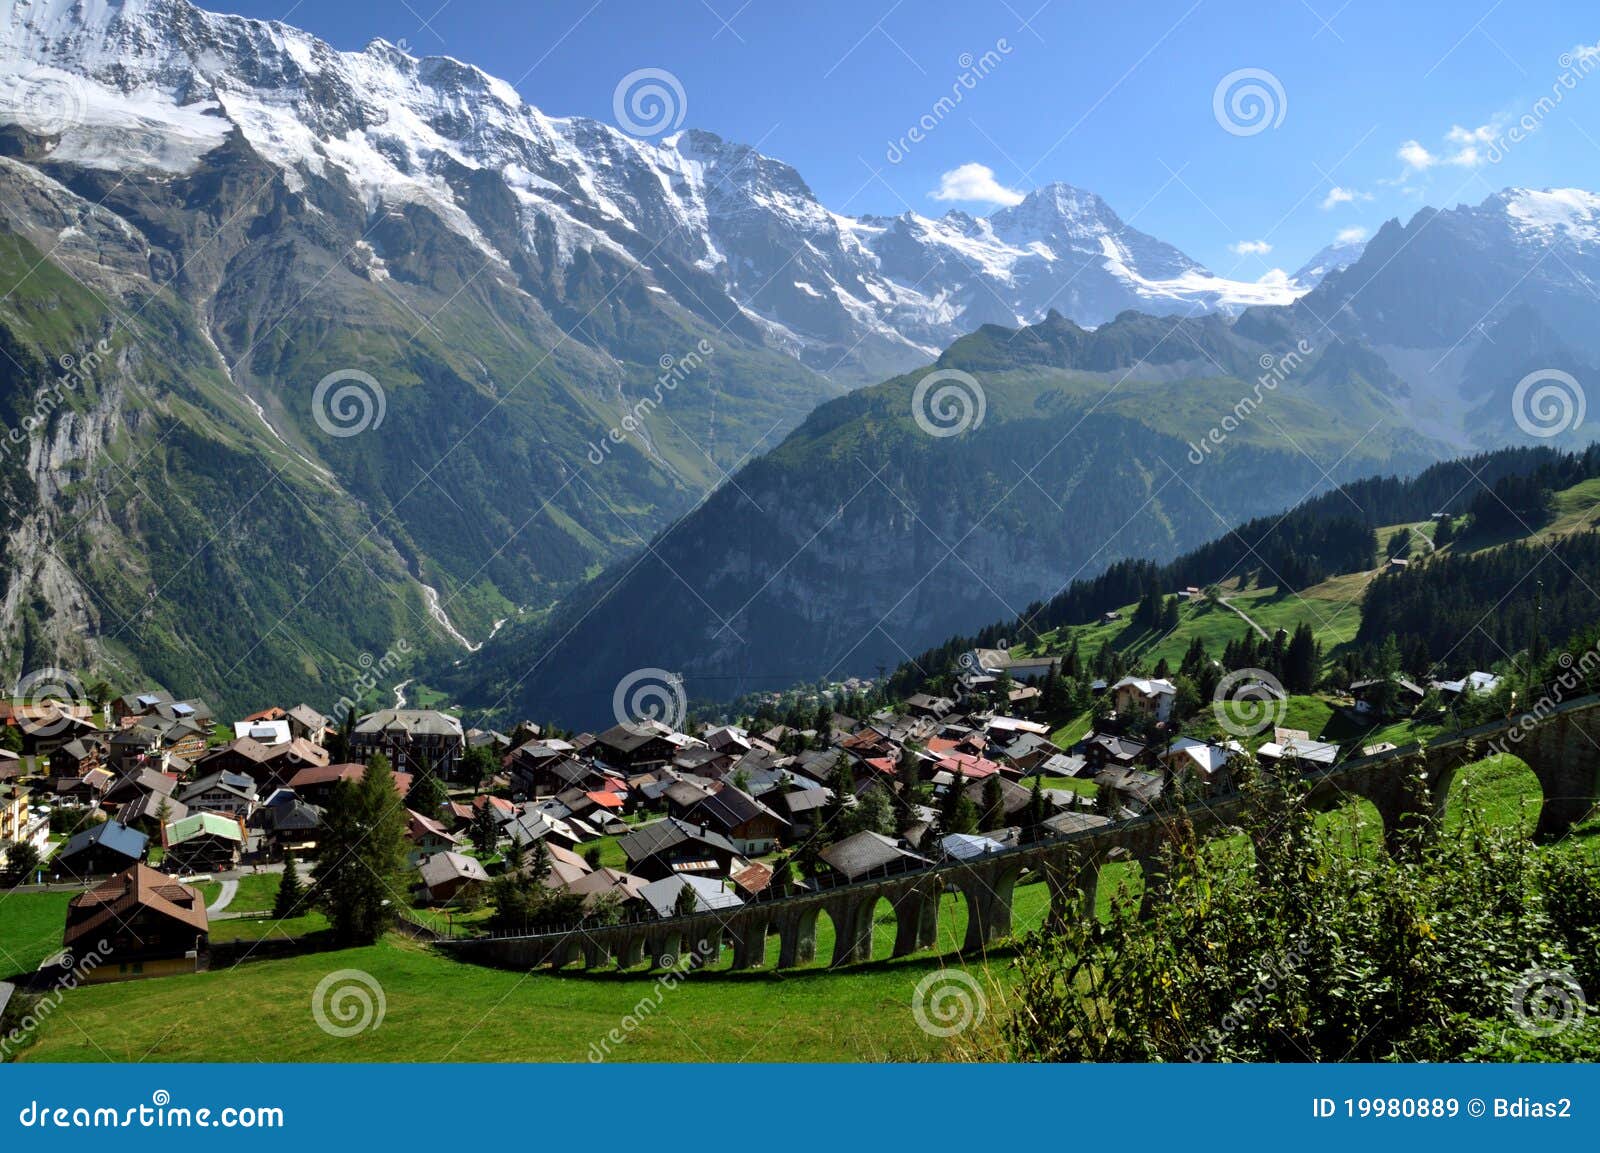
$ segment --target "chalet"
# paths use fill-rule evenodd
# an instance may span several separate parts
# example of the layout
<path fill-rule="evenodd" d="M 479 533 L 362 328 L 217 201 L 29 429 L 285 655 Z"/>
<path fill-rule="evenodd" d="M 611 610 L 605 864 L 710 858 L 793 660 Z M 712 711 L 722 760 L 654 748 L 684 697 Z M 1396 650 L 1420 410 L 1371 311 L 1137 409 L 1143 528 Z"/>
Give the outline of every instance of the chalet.
<path fill-rule="evenodd" d="M 149 715 L 159 704 L 170 704 L 174 702 L 172 695 L 163 690 L 149 690 L 142 693 L 125 695 L 115 698 L 111 702 L 112 719 L 119 723 L 128 718 Z"/>
<path fill-rule="evenodd" d="M 337 784 L 341 782 L 358 783 L 363 779 L 366 767 L 363 763 L 345 762 L 340 764 L 309 766 L 298 770 L 286 782 L 287 787 L 302 799 L 321 806 L 327 805 Z M 413 781 L 412 773 L 394 772 L 392 776 L 397 794 L 402 800 L 408 795 Z"/>
<path fill-rule="evenodd" d="M 452 779 L 457 773 L 466 742 L 459 718 L 434 710 L 389 709 L 365 715 L 358 720 L 351 734 L 350 755 L 352 760 L 364 763 L 377 753 L 386 756 L 394 770 L 415 773 L 427 765 L 442 779 Z"/>
<path fill-rule="evenodd" d="M 102 766 L 106 762 L 108 747 L 107 740 L 97 734 L 73 739 L 52 752 L 50 756 L 50 766 L 52 773 L 81 777 L 90 770 Z"/>
<path fill-rule="evenodd" d="M 864 830 L 822 849 L 817 856 L 836 882 L 852 882 L 875 876 L 887 876 L 927 867 L 931 863 L 929 859 L 904 849 L 892 838 L 868 830 Z"/>
<path fill-rule="evenodd" d="M 556 844 L 546 844 L 547 865 L 545 876 L 541 879 L 547 887 L 555 889 L 568 888 L 591 872 L 588 863 L 575 853 Z"/>
<path fill-rule="evenodd" d="M 219 770 L 198 779 L 180 789 L 177 795 L 179 800 L 192 811 L 196 810 L 222 813 L 248 820 L 257 806 L 259 796 L 257 783 L 248 776 Z"/>
<path fill-rule="evenodd" d="M 688 889 L 694 894 L 694 912 L 736 909 L 744 904 L 730 882 L 716 878 L 692 875 L 675 874 L 645 884 L 640 891 L 640 897 L 659 917 L 668 918 L 678 915 L 678 905 L 683 890 Z"/>
<path fill-rule="evenodd" d="M 708 748 L 718 753 L 725 753 L 737 757 L 749 752 L 752 747 L 748 733 L 742 729 L 732 726 L 708 727 L 701 737 Z"/>
<path fill-rule="evenodd" d="M 970 753 L 952 752 L 937 762 L 936 771 L 950 774 L 954 777 L 962 777 L 970 779 L 979 780 L 1001 773 L 1002 767 L 998 762 Z"/>
<path fill-rule="evenodd" d="M 1176 694 L 1176 686 L 1168 680 L 1125 677 L 1111 687 L 1114 706 L 1119 717 L 1143 717 L 1163 724 L 1169 719 Z"/>
<path fill-rule="evenodd" d="M 146 835 L 114 821 L 107 821 L 76 833 L 49 861 L 47 866 L 53 875 L 74 879 L 80 879 L 117 873 L 143 860 L 147 843 Z"/>
<path fill-rule="evenodd" d="M 913 715 L 927 717 L 937 720 L 954 711 L 957 703 L 950 698 L 922 693 L 917 693 L 908 698 L 905 703 L 906 710 Z"/>
<path fill-rule="evenodd" d="M 81 980 L 95 982 L 196 971 L 208 945 L 208 921 L 204 902 L 198 890 L 142 864 L 135 864 L 69 901 L 63 943 L 70 953 L 80 956 L 93 950 L 101 959 L 93 969 L 83 965 Z"/>
<path fill-rule="evenodd" d="M 642 901 L 642 891 L 647 882 L 638 876 L 607 867 L 601 867 L 566 885 L 567 891 L 583 896 L 587 907 L 591 907 L 603 900 L 610 899 L 626 907 Z"/>
<path fill-rule="evenodd" d="M 130 721 L 111 736 L 109 758 L 114 764 L 126 765 L 130 759 L 141 754 L 150 759 L 164 761 L 172 757 L 179 757 L 191 761 L 203 754 L 207 747 L 208 731 L 194 717 L 170 717 L 152 713 Z"/>
<path fill-rule="evenodd" d="M 304 739 L 318 746 L 324 746 L 330 719 L 308 705 L 301 703 L 285 711 L 284 719 L 288 725 L 291 737 Z"/>
<path fill-rule="evenodd" d="M 1059 835 L 1069 835 L 1084 832 L 1110 824 L 1110 818 L 1099 813 L 1069 810 L 1056 813 L 1045 820 L 1044 827 L 1052 833 Z"/>
<path fill-rule="evenodd" d="M 509 760 L 510 787 L 515 795 L 525 797 L 551 796 L 571 787 L 588 787 L 599 782 L 602 776 L 596 768 L 571 756 L 571 746 L 563 742 L 537 742 L 514 749 Z"/>
<path fill-rule="evenodd" d="M 1101 770 L 1094 779 L 1101 793 L 1109 795 L 1114 805 L 1136 814 L 1148 811 L 1162 795 L 1165 785 L 1162 774 L 1141 769 L 1112 766 Z"/>
<path fill-rule="evenodd" d="M 172 796 L 177 788 L 176 778 L 150 768 L 134 768 L 121 777 L 103 794 L 102 801 L 108 805 L 116 805 L 154 793 L 163 796 Z"/>
<path fill-rule="evenodd" d="M 180 875 L 228 871 L 236 867 L 248 843 L 245 823 L 239 818 L 215 812 L 195 812 L 164 826 L 161 838 L 164 848 L 163 866 Z"/>
<path fill-rule="evenodd" d="M 525 844 L 542 841 L 551 846 L 575 847 L 583 842 L 585 836 L 569 822 L 565 818 L 533 809 L 524 809 L 522 815 L 505 826 L 504 834 L 514 842 Z"/>
<path fill-rule="evenodd" d="M 1337 759 L 1339 748 L 1337 744 L 1315 741 L 1304 731 L 1279 727 L 1274 730 L 1274 739 L 1260 746 L 1255 753 L 1262 765 L 1273 765 L 1285 762 L 1299 763 L 1305 770 L 1332 766 Z"/>
<path fill-rule="evenodd" d="M 195 762 L 195 769 L 202 777 L 221 772 L 251 777 L 261 793 L 286 783 L 303 768 L 328 765 L 329 756 L 325 749 L 301 738 L 266 744 L 252 736 L 243 736 L 207 752 Z"/>
<path fill-rule="evenodd" d="M 716 791 L 711 784 L 694 778 L 684 778 L 670 782 L 660 794 L 669 815 L 676 817 L 685 817 Z"/>
<path fill-rule="evenodd" d="M 680 744 L 670 739 L 673 734 L 671 729 L 657 722 L 647 721 L 637 723 L 619 724 L 596 736 L 596 754 L 607 764 L 623 770 L 634 771 L 669 763 L 681 748 Z"/>
<path fill-rule="evenodd" d="M 430 903 L 445 904 L 458 899 L 470 891 L 479 890 L 489 882 L 489 877 L 483 866 L 477 859 L 452 851 L 441 851 L 423 859 L 420 865 L 421 885 Z"/>
<path fill-rule="evenodd" d="M 153 792 L 143 794 L 123 802 L 115 811 L 115 820 L 150 837 L 158 837 L 162 829 L 167 823 L 188 816 L 188 809 L 181 801 L 162 793 Z"/>
<path fill-rule="evenodd" d="M 450 832 L 437 820 L 407 808 L 408 825 L 405 836 L 411 847 L 407 857 L 412 865 L 431 855 L 457 849 L 462 844 L 462 838 Z"/>
<path fill-rule="evenodd" d="M 964 784 L 963 790 L 967 798 L 975 806 L 986 829 L 1000 828 L 1021 822 L 1031 801 L 1031 790 L 1004 778 L 998 778 L 1001 797 L 1000 812 L 996 818 L 985 812 L 985 792 L 993 788 L 986 780 L 971 780 Z"/>
<path fill-rule="evenodd" d="M 741 854 L 757 857 L 773 850 L 789 827 L 789 821 L 771 808 L 731 785 L 724 785 L 720 790 L 706 797 L 687 814 L 687 820 L 720 833 L 730 841 Z"/>
<path fill-rule="evenodd" d="M 649 880 L 657 880 L 677 872 L 726 877 L 741 855 L 735 845 L 721 834 L 676 818 L 669 817 L 639 827 L 632 833 L 619 839 L 616 843 L 628 860 L 630 871 Z"/>
<path fill-rule="evenodd" d="M 970 834 L 950 834 L 940 839 L 939 846 L 943 856 L 949 859 L 963 861 L 977 859 L 1003 850 L 1005 846 L 993 838 Z"/>
<path fill-rule="evenodd" d="M 1229 764 L 1245 752 L 1239 742 L 1210 743 L 1180 736 L 1156 756 L 1171 779 L 1191 780 L 1201 784 L 1206 796 L 1219 796 L 1235 791 Z"/>
<path fill-rule="evenodd" d="M 291 851 L 301 856 L 311 855 L 315 851 L 323 824 L 324 812 L 321 807 L 299 798 L 291 790 L 280 789 L 272 793 L 256 811 L 253 821 L 266 838 L 268 854 L 272 859 L 280 859 L 284 853 Z"/>
<path fill-rule="evenodd" d="M 1132 768 L 1145 759 L 1147 749 L 1144 743 L 1128 737 L 1108 734 L 1092 734 L 1084 744 L 1084 755 L 1089 768 L 1096 773 L 1108 767 Z"/>
<path fill-rule="evenodd" d="M 735 870 L 730 876 L 729 881 L 735 893 L 745 900 L 755 899 L 771 887 L 774 877 L 773 869 L 759 862 L 753 862 L 746 866 Z"/>
<path fill-rule="evenodd" d="M 791 826 L 791 836 L 797 840 L 803 840 L 813 835 L 823 818 L 823 814 L 832 797 L 831 790 L 821 787 L 785 793 L 776 798 L 776 807 L 787 813 Z"/>

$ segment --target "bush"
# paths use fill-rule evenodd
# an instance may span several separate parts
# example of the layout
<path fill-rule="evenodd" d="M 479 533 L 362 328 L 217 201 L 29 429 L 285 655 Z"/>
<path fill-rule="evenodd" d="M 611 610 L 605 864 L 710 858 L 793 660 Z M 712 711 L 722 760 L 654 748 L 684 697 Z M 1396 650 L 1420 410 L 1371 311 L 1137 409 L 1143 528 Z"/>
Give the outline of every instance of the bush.
<path fill-rule="evenodd" d="M 1449 1061 L 1476 1057 L 1570 1059 L 1600 1056 L 1600 1022 L 1539 1035 L 1516 1011 L 1519 998 L 1542 973 L 1579 983 L 1591 1003 L 1600 992 L 1595 973 L 1600 920 L 1600 866 L 1570 854 L 1546 855 L 1514 832 L 1492 829 L 1471 818 L 1446 839 L 1413 829 L 1395 858 L 1383 853 L 1353 857 L 1332 832 L 1319 832 L 1300 781 L 1247 772 L 1244 789 L 1256 855 L 1209 850 L 1181 817 L 1170 827 L 1162 895 L 1145 919 L 1115 905 L 1108 923 L 1076 921 L 1024 937 L 1017 963 L 1020 979 L 997 1032 L 977 1044 L 985 1058 L 1055 1061 Z"/>

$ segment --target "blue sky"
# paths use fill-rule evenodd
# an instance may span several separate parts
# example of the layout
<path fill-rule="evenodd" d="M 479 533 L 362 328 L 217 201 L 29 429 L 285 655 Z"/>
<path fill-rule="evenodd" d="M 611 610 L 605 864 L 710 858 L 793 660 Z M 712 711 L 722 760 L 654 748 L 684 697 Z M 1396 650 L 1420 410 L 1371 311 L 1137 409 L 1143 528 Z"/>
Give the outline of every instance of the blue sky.
<path fill-rule="evenodd" d="M 1600 42 L 1593 3 L 1409 2 L 1318 0 L 1093 3 L 1029 0 L 805 0 L 681 0 L 668 4 L 621 0 L 374 0 L 370 2 L 201 0 L 205 6 L 291 22 L 350 50 L 379 35 L 422 55 L 448 53 L 514 83 L 526 99 L 553 115 L 586 115 L 614 122 L 613 95 L 622 76 L 641 68 L 667 69 L 679 80 L 686 98 L 686 124 L 750 143 L 796 166 L 825 205 L 849 213 L 982 211 L 1041 184 L 1061 180 L 1098 192 L 1132 225 L 1173 243 L 1219 272 L 1251 280 L 1278 266 L 1291 271 L 1336 235 L 1410 217 L 1422 204 L 1474 203 L 1506 185 L 1600 187 L 1600 54 L 1587 63 L 1578 48 Z M 1248 68 L 1274 108 L 1265 127 L 1245 118 L 1227 132 L 1213 107 L 1219 81 Z M 966 70 L 970 85 L 953 111 L 934 112 Z M 1515 143 L 1504 134 L 1526 115 L 1538 126 Z M 914 143 L 906 135 L 926 115 L 935 126 Z M 978 79 L 964 64 L 989 58 Z M 1560 89 L 1555 107 L 1534 107 Z"/>

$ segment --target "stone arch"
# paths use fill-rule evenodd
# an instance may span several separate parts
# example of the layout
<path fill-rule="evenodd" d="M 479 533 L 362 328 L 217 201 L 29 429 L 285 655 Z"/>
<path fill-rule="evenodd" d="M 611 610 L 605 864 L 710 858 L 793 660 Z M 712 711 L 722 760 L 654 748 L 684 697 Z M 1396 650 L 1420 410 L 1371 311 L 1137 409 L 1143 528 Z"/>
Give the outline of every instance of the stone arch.
<path fill-rule="evenodd" d="M 1544 782 L 1530 764 L 1515 751 L 1503 753 L 1486 749 L 1484 758 L 1453 770 L 1449 791 L 1444 800 L 1444 828 L 1448 831 L 1459 829 L 1472 811 L 1482 809 L 1491 797 L 1512 792 L 1519 794 L 1524 800 L 1518 818 L 1520 831 L 1529 836 L 1535 835 L 1545 806 L 1546 795 Z"/>
<path fill-rule="evenodd" d="M 797 967 L 812 962 L 816 954 L 816 929 L 818 915 L 821 909 L 820 904 L 808 903 L 802 907 L 784 912 L 778 924 L 780 941 L 778 966 L 785 969 Z"/>
<path fill-rule="evenodd" d="M 863 900 L 860 908 L 861 925 L 866 944 L 866 960 L 883 960 L 892 957 L 903 919 L 902 906 L 914 904 L 915 898 L 911 890 L 903 889 L 881 891 L 874 896 Z"/>
<path fill-rule="evenodd" d="M 1011 934 L 1013 892 L 1023 867 L 1020 862 L 1002 861 L 969 867 L 959 872 L 957 881 L 967 905 L 966 928 L 962 945 L 962 952 L 983 952 Z"/>

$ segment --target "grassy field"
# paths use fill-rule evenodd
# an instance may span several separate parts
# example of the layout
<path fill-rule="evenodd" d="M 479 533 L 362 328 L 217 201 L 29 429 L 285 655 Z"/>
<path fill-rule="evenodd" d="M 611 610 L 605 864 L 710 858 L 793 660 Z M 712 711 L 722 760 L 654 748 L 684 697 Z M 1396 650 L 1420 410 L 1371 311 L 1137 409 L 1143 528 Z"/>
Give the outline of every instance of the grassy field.
<path fill-rule="evenodd" d="M 227 908 L 226 912 L 250 912 L 267 911 L 272 908 L 278 889 L 281 875 L 276 873 L 245 874 L 239 878 L 237 892 Z M 216 900 L 221 888 L 221 882 L 204 882 L 198 886 L 208 907 Z M 302 865 L 302 875 L 306 871 Z"/>
<path fill-rule="evenodd" d="M 918 1028 L 909 1009 L 918 980 L 948 964 L 965 931 L 965 905 L 949 893 L 940 907 L 940 957 L 930 954 L 890 961 L 894 925 L 886 902 L 875 911 L 873 961 L 831 971 L 832 928 L 826 917 L 818 918 L 816 962 L 797 970 L 730 973 L 727 954 L 708 971 L 666 988 L 656 978 L 605 973 L 529 974 L 466 965 L 397 937 L 368 948 L 250 961 L 228 970 L 75 990 L 45 1025 L 24 1058 L 36 1061 L 156 1060 L 287 1061 L 588 1060 L 592 1049 L 629 1014 L 639 1023 L 607 1057 L 620 1060 L 868 1060 L 936 1058 L 947 1051 Z M 1494 822 L 1532 828 L 1538 791 L 1529 770 L 1514 758 L 1491 758 L 1458 774 L 1447 809 L 1446 829 L 1458 828 L 1468 805 Z M 381 983 L 386 1009 L 381 1025 L 351 1038 L 333 1037 L 315 1025 L 310 1006 L 319 980 L 344 968 L 359 970 Z M 31 934 L 35 953 L 58 937 L 64 894 L 23 894 L 0 903 L 5 940 Z M 1380 825 L 1364 801 L 1319 817 L 1324 826 L 1348 837 L 1351 853 L 1380 852 Z M 1014 898 L 1014 927 L 1021 932 L 1041 924 L 1049 901 L 1043 884 L 1020 884 Z M 1110 865 L 1098 894 L 1102 915 L 1112 899 L 1137 897 L 1142 882 L 1136 865 Z M 1004 947 L 984 961 L 962 960 L 994 998 L 1011 979 Z M 241 919 L 217 924 L 235 935 L 252 926 L 271 928 L 270 919 Z M 1572 843 L 1591 853 L 1600 849 L 1600 827 Z M 1215 843 L 1218 854 L 1245 850 L 1241 837 Z M 185 1028 L 195 1022 L 226 1021 L 226 1027 Z M 771 940 L 767 962 L 776 962 L 777 941 Z"/>
<path fill-rule="evenodd" d="M 46 958 L 60 950 L 67 906 L 73 893 L 24 893 L 0 892 L 0 974 L 8 976 L 32 971 Z"/>

